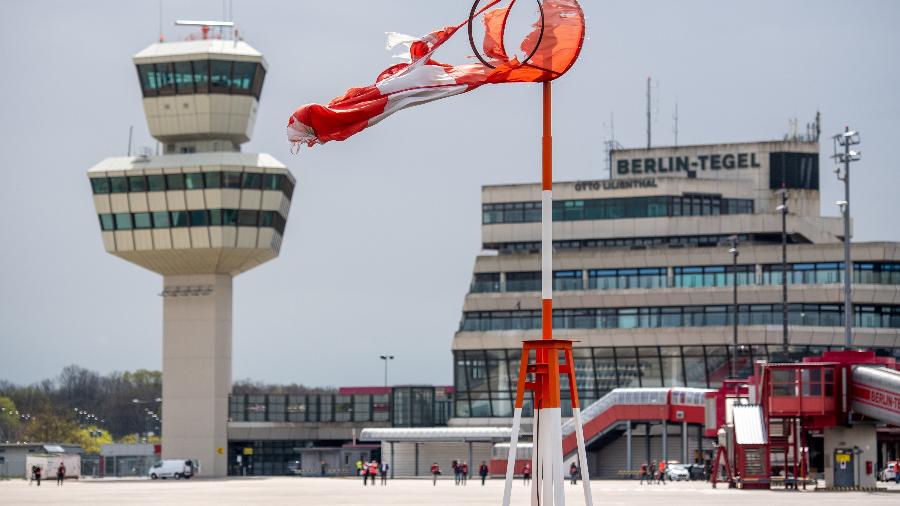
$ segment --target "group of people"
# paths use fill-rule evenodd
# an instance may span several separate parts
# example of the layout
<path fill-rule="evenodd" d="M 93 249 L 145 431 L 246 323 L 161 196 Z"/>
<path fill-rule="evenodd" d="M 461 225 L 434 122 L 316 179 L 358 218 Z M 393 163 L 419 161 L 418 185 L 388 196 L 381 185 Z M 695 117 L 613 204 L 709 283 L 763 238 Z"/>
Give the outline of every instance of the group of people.
<path fill-rule="evenodd" d="M 649 464 L 645 462 L 641 465 L 641 471 L 640 469 L 641 479 L 640 484 L 643 485 L 646 478 L 648 484 L 652 484 L 654 481 L 658 484 L 666 484 L 666 463 L 663 459 L 658 462 L 652 460 Z"/>
<path fill-rule="evenodd" d="M 367 463 L 360 458 L 356 463 L 357 474 L 363 477 L 364 486 L 366 486 L 370 479 L 373 486 L 376 484 L 376 478 L 380 476 L 381 485 L 386 485 L 387 481 L 388 473 L 390 469 L 390 465 L 386 462 L 379 463 L 377 460 L 373 459 Z"/>
<path fill-rule="evenodd" d="M 43 468 L 38 465 L 32 465 L 31 470 L 31 477 L 28 483 L 35 482 L 37 486 L 41 486 L 41 481 L 43 474 Z M 66 468 L 64 463 L 60 462 L 56 470 L 57 486 L 63 485 L 66 474 Z"/>
<path fill-rule="evenodd" d="M 451 464 L 451 466 L 454 472 L 454 481 L 455 485 L 467 485 L 467 481 L 469 476 L 469 467 L 467 462 L 454 460 Z M 478 471 L 481 481 L 483 487 L 489 472 L 489 468 L 486 461 L 482 461 Z M 438 463 L 434 462 L 431 467 L 431 473 L 433 477 L 433 485 L 436 485 L 438 476 L 442 474 Z"/>

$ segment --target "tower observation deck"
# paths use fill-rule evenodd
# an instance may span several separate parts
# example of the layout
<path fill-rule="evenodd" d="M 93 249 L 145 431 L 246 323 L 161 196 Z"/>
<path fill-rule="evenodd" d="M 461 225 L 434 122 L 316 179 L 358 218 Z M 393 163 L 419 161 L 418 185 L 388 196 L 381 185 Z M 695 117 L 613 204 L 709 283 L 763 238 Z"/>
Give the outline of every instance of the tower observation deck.
<path fill-rule="evenodd" d="M 162 458 L 199 459 L 204 476 L 227 475 L 227 402 L 231 387 L 232 321 L 232 277 L 278 256 L 296 181 L 288 169 L 271 155 L 242 153 L 239 147 L 250 139 L 267 68 L 264 56 L 242 40 L 208 39 L 204 39 L 152 44 L 134 56 L 149 131 L 162 145 L 163 155 L 115 157 L 103 160 L 88 171 L 105 251 L 163 276 L 163 335 Z"/>

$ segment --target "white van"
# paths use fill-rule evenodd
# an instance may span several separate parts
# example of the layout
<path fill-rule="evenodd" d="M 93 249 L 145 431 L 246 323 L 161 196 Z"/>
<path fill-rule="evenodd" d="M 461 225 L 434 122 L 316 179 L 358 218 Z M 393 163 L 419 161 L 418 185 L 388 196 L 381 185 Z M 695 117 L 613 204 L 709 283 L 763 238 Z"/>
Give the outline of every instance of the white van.
<path fill-rule="evenodd" d="M 158 462 L 151 467 L 148 474 L 151 479 L 165 479 L 171 477 L 175 479 L 188 479 L 195 475 L 199 474 L 199 464 L 196 460 L 182 459 L 165 459 Z"/>

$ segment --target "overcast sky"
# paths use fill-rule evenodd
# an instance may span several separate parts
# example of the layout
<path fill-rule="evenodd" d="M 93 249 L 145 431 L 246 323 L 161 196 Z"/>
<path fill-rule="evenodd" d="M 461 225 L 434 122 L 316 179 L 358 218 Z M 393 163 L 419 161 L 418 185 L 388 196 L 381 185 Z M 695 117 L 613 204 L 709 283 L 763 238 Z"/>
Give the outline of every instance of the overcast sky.
<path fill-rule="evenodd" d="M 234 18 L 247 41 L 265 55 L 269 67 L 253 138 L 242 150 L 270 153 L 288 165 L 298 181 L 280 258 L 235 278 L 233 378 L 327 386 L 381 383 L 381 353 L 392 352 L 391 383 L 451 383 L 451 344 L 480 243 L 480 187 L 485 184 L 535 182 L 539 174 L 539 85 L 500 85 L 402 112 L 346 142 L 322 145 L 291 156 L 283 128 L 289 115 L 300 103 L 326 102 L 352 86 L 369 84 L 392 61 L 384 48 L 386 30 L 420 34 L 465 18 L 471 3 L 461 0 L 234 1 Z M 821 109 L 825 136 L 850 125 L 861 131 L 863 160 L 853 166 L 853 210 L 858 241 L 900 240 L 897 158 L 900 81 L 900 3 L 889 1 L 584 1 L 589 33 L 579 63 L 554 86 L 555 175 L 558 181 L 603 177 L 603 143 L 613 114 L 617 139 L 628 148 L 645 144 L 645 78 L 658 79 L 654 144 L 672 144 L 674 103 L 679 109 L 679 144 L 781 139 L 794 116 L 804 125 Z M 130 124 L 138 146 L 155 146 L 147 131 L 132 55 L 157 40 L 158 1 L 0 1 L 0 43 L 5 58 L 0 83 L 0 214 L 0 267 L 0 378 L 23 384 L 55 375 L 70 362 L 103 372 L 161 367 L 161 277 L 105 253 L 85 171 L 106 157 L 125 155 Z M 175 19 L 221 19 L 221 0 L 181 2 L 163 1 L 163 31 L 168 40 L 183 39 L 191 30 L 172 26 Z M 822 212 L 835 216 L 842 191 L 832 174 L 830 139 L 821 146 Z M 464 39 L 439 54 L 446 61 L 465 62 Z"/>

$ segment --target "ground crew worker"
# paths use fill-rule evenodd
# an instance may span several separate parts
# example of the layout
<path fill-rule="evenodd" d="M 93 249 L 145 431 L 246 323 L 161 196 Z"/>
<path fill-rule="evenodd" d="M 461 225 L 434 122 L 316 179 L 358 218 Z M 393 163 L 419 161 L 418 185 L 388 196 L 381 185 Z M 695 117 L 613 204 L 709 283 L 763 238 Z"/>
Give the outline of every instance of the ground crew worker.
<path fill-rule="evenodd" d="M 364 464 L 362 459 L 361 458 L 357 460 L 356 465 L 357 472 L 358 476 L 362 475 L 364 479 L 364 486 L 366 485 L 367 481 L 367 474 L 364 469 Z"/>
<path fill-rule="evenodd" d="M 375 486 L 376 484 L 376 479 L 378 471 L 379 466 L 377 461 L 373 459 L 368 463 L 367 467 L 367 471 L 372 485 Z"/>
<path fill-rule="evenodd" d="M 666 468 L 666 462 L 662 459 L 659 463 L 659 480 L 656 484 L 663 483 L 661 484 L 666 484 L 666 472 L 665 474 Z"/>
<path fill-rule="evenodd" d="M 381 479 L 381 484 L 386 486 L 388 472 L 390 468 L 389 464 L 386 461 L 382 462 L 382 463 L 380 467 Z"/>
<path fill-rule="evenodd" d="M 442 474 L 441 473 L 440 468 L 436 461 L 434 462 L 431 467 L 431 472 L 433 476 L 433 486 L 436 485 L 436 482 L 438 475 Z"/>

